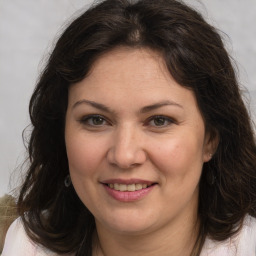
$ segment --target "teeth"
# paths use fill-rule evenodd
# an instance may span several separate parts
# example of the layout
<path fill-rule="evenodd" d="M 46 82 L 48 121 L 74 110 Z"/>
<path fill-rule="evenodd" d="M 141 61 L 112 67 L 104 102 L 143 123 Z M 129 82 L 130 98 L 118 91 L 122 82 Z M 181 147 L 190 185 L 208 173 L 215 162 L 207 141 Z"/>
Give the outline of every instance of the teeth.
<path fill-rule="evenodd" d="M 119 184 L 119 190 L 122 191 L 126 191 L 127 189 L 127 185 L 125 184 Z"/>
<path fill-rule="evenodd" d="M 114 183 L 116 184 L 108 184 L 109 187 L 115 190 L 122 191 L 127 191 L 131 192 L 147 188 L 149 186 L 146 184 L 120 184 Z"/>
<path fill-rule="evenodd" d="M 131 184 L 127 185 L 127 190 L 130 191 L 135 191 L 135 184 Z"/>
<path fill-rule="evenodd" d="M 135 184 L 135 189 L 138 190 L 142 189 L 143 187 L 143 185 L 141 184 Z"/>

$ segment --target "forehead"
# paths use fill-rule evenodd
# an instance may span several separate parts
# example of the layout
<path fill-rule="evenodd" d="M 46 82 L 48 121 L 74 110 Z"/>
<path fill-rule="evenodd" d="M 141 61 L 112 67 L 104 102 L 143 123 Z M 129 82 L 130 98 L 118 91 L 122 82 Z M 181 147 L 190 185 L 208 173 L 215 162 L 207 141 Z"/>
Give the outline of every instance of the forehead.
<path fill-rule="evenodd" d="M 134 80 L 135 82 L 140 80 L 144 82 L 144 81 L 151 80 L 152 78 L 161 80 L 166 79 L 166 80 L 170 79 L 170 75 L 167 69 L 163 58 L 160 53 L 147 48 L 135 48 L 135 49 L 128 47 L 118 47 L 100 56 L 93 64 L 88 77 L 94 79 L 101 78 L 105 78 L 110 79 L 109 75 L 112 74 L 111 79 L 121 79 L 124 81 Z"/>
<path fill-rule="evenodd" d="M 74 101 L 84 97 L 90 100 L 111 104 L 115 103 L 125 105 L 123 104 L 131 102 L 139 104 L 149 105 L 155 101 L 177 101 L 178 104 L 183 103 L 196 104 L 195 98 L 193 92 L 178 84 L 172 77 L 167 68 L 163 58 L 158 52 L 145 48 L 136 49 L 120 47 L 104 54 L 95 61 L 87 77 L 80 82 L 72 86 L 70 92 L 69 101 Z"/>

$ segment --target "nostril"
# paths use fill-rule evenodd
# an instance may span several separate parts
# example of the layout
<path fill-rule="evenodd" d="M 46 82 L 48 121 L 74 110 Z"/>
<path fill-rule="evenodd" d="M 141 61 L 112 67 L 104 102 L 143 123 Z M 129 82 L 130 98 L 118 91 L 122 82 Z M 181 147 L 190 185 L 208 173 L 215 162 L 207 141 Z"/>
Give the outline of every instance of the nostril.
<path fill-rule="evenodd" d="M 122 169 L 128 169 L 136 167 L 142 164 L 146 161 L 147 158 L 146 154 L 142 149 L 134 147 L 130 148 L 115 147 L 110 149 L 107 154 L 107 158 L 108 162 L 112 165 L 115 165 Z"/>

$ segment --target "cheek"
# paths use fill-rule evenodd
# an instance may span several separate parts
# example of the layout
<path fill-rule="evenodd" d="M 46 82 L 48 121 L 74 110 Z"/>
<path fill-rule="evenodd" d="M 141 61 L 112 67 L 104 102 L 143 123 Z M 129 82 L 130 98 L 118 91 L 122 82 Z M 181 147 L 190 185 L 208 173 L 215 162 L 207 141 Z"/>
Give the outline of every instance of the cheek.
<path fill-rule="evenodd" d="M 75 173 L 82 176 L 86 176 L 89 175 L 94 172 L 94 171 L 100 163 L 101 160 L 104 154 L 103 153 L 101 149 L 103 149 L 94 141 L 90 140 L 83 137 L 75 137 L 75 136 L 70 139 L 67 136 L 66 143 L 66 147 L 70 170 L 71 173 Z"/>
<path fill-rule="evenodd" d="M 83 135 L 79 136 L 72 136 L 73 132 L 70 137 L 67 132 L 66 141 L 66 145 L 69 167 L 70 174 L 74 188 L 78 196 L 84 204 L 88 209 L 92 208 L 90 206 L 94 204 L 93 202 L 98 200 L 93 196 L 97 195 L 95 184 L 97 181 L 97 170 L 99 170 L 100 160 L 102 158 L 100 148 L 95 142 L 96 141 L 91 141 Z M 85 196 L 89 194 L 91 196 Z"/>
<path fill-rule="evenodd" d="M 178 175 L 182 176 L 187 175 L 191 172 L 201 172 L 203 161 L 203 143 L 199 138 L 198 140 L 194 137 L 185 136 L 183 137 L 179 137 L 171 139 L 168 141 L 157 146 L 152 154 L 152 158 L 153 160 L 160 170 L 166 173 L 166 175 Z"/>

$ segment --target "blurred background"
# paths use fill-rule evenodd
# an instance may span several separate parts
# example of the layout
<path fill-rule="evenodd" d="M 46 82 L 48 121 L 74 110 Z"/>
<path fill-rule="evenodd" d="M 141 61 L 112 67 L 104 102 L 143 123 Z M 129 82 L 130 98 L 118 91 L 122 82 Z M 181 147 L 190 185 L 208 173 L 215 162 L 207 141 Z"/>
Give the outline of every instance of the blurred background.
<path fill-rule="evenodd" d="M 40 72 L 43 68 L 46 61 L 58 36 L 68 23 L 90 6 L 93 0 L 1 0 L 0 3 L 0 196 L 11 191 L 18 183 L 20 175 L 21 165 L 26 157 L 26 154 L 22 139 L 22 132 L 25 127 L 29 125 L 28 106 L 29 100 Z M 230 54 L 236 61 L 239 71 L 239 79 L 246 98 L 246 102 L 255 121 L 256 119 L 256 17 L 256 0 L 187 0 L 186 2 L 201 12 L 208 21 L 223 32 L 223 37 L 227 48 Z"/>

